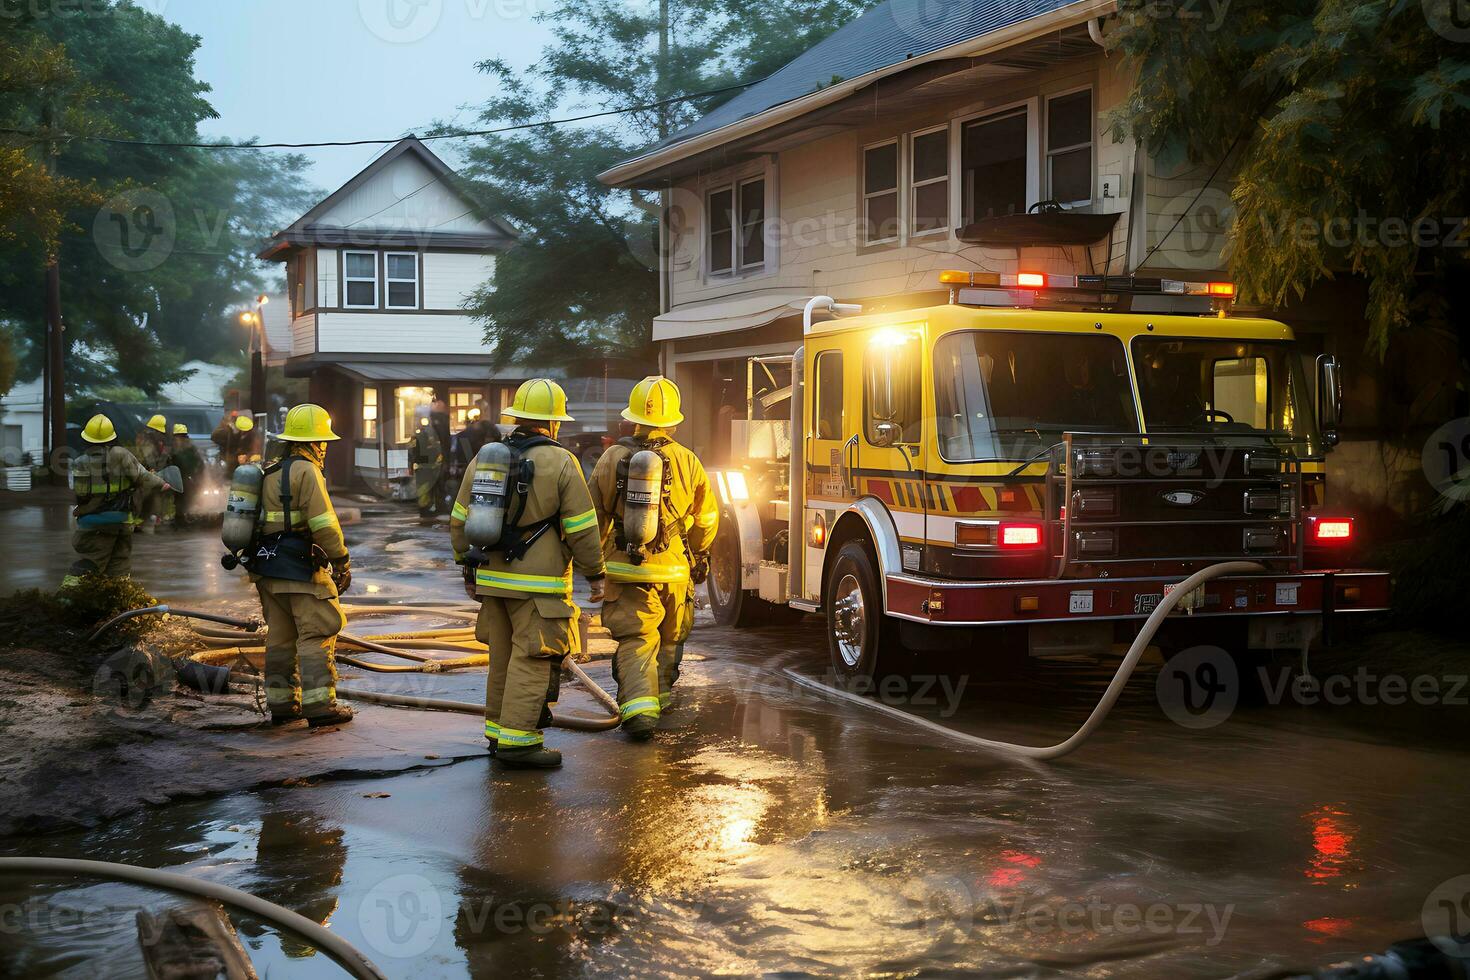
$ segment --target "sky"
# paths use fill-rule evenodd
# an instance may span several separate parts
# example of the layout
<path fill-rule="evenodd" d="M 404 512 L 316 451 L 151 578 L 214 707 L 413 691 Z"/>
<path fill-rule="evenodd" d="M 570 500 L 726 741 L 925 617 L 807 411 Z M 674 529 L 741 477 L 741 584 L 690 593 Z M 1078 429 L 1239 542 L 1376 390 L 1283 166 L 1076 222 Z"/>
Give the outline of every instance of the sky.
<path fill-rule="evenodd" d="M 202 40 L 196 55 L 196 76 L 213 88 L 208 97 L 221 118 L 200 125 L 204 137 L 259 138 L 262 143 L 397 137 L 424 130 L 437 120 L 473 128 L 477 120 L 473 107 L 493 94 L 492 82 L 474 69 L 477 61 L 498 57 L 519 68 L 533 63 L 551 33 L 532 18 L 550 6 L 550 0 L 137 0 L 139 5 L 166 18 Z M 325 193 L 338 187 L 367 165 L 384 147 L 360 146 L 301 150 L 314 163 L 307 177 Z M 457 162 L 445 143 L 435 145 L 452 167 Z"/>

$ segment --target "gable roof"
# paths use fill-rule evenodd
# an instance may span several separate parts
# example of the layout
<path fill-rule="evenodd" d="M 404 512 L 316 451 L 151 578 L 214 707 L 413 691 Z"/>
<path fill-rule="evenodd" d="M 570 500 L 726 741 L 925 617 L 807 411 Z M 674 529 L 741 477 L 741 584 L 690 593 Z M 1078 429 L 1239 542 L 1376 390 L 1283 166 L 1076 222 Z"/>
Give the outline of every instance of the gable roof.
<path fill-rule="evenodd" d="M 806 51 L 767 78 L 730 99 L 690 125 L 598 176 L 606 183 L 619 185 L 658 165 L 713 146 L 760 126 L 762 118 L 785 106 L 793 112 L 780 114 L 781 120 L 835 101 L 882 77 L 942 58 L 971 55 L 1023 39 L 1030 20 L 1043 30 L 1072 25 L 1117 9 L 1115 0 L 885 0 Z"/>
<path fill-rule="evenodd" d="M 309 244 L 350 245 L 406 245 L 484 248 L 507 248 L 519 235 L 518 230 L 504 219 L 483 213 L 478 204 L 465 190 L 457 174 L 414 135 L 401 140 L 376 158 L 361 171 L 272 238 L 257 256 L 263 259 L 279 259 L 294 246 Z M 438 231 L 432 228 L 412 229 L 357 227 L 361 222 L 341 224 L 331 220 L 332 212 L 350 200 L 355 192 L 382 176 L 405 156 L 410 156 L 429 171 L 434 181 L 467 207 L 465 215 L 474 215 L 476 228 L 451 231 Z M 396 205 L 424 188 L 420 187 L 406 194 L 396 195 Z"/>

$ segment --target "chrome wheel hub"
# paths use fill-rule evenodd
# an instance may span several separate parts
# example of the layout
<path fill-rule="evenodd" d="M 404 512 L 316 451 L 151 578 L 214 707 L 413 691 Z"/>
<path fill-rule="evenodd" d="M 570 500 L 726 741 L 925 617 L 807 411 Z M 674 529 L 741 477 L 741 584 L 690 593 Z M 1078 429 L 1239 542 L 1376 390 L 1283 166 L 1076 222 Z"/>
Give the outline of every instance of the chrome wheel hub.
<path fill-rule="evenodd" d="M 837 642 L 839 655 L 846 666 L 855 668 L 862 661 L 865 630 L 865 612 L 862 590 L 855 577 L 849 573 L 840 580 L 833 595 L 834 636 Z"/>

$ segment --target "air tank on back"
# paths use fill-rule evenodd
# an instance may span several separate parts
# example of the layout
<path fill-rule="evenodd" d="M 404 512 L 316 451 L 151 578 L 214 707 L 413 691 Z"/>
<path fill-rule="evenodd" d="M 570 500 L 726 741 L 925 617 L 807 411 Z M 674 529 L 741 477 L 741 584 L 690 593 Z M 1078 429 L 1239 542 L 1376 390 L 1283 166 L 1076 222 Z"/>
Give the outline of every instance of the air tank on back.
<path fill-rule="evenodd" d="M 252 463 L 236 466 L 230 485 L 221 530 L 222 543 L 233 553 L 250 547 L 254 538 L 258 522 L 263 472 L 260 466 Z"/>
<path fill-rule="evenodd" d="M 515 451 L 503 442 L 488 442 L 481 448 L 475 458 L 471 497 L 464 528 L 467 539 L 476 548 L 490 549 L 499 543 L 503 532 L 511 489 L 510 475 L 517 458 Z"/>
<path fill-rule="evenodd" d="M 635 564 L 641 563 L 643 548 L 654 541 L 658 534 L 663 477 L 663 460 L 656 452 L 645 449 L 634 453 L 629 459 L 623 505 L 623 530 L 630 561 Z"/>

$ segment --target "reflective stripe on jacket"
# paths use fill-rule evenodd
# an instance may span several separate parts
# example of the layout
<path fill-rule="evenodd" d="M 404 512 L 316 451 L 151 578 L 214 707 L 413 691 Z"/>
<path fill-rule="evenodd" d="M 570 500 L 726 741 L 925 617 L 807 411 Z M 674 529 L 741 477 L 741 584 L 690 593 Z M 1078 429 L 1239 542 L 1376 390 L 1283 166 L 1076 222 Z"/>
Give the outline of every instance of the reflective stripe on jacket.
<path fill-rule="evenodd" d="M 161 488 L 165 481 L 145 469 L 133 453 L 118 445 L 113 444 L 88 451 L 71 463 L 72 486 L 78 502 L 73 514 L 79 519 L 105 513 L 120 513 L 126 516 L 118 523 L 137 523 L 131 492 L 136 486 L 150 492 Z"/>

